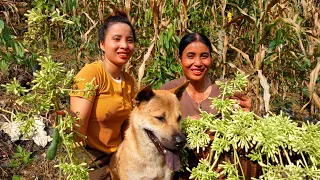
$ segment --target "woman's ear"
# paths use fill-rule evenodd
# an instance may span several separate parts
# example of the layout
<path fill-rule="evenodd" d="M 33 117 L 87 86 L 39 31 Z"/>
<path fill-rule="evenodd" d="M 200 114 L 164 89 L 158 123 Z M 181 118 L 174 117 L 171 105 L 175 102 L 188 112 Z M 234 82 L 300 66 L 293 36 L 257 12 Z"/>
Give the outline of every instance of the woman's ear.
<path fill-rule="evenodd" d="M 105 51 L 104 42 L 102 41 L 100 41 L 99 46 L 100 44 L 100 48 L 104 53 Z"/>

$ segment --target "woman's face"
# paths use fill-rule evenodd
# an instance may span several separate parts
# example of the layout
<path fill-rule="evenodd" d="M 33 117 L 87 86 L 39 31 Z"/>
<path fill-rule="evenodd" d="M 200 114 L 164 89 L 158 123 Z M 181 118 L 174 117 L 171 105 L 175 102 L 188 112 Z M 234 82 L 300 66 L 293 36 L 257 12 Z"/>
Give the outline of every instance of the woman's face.
<path fill-rule="evenodd" d="M 193 42 L 186 46 L 182 53 L 181 62 L 184 73 L 187 79 L 195 81 L 203 79 L 204 77 L 207 73 L 211 64 L 211 60 L 210 51 L 208 47 L 204 44 L 201 42 Z"/>
<path fill-rule="evenodd" d="M 133 54 L 135 45 L 134 44 L 134 39 L 130 26 L 124 23 L 115 23 L 109 27 L 106 33 L 104 40 L 104 42 L 100 42 L 100 47 L 104 52 L 104 57 L 110 61 L 112 63 L 117 66 L 122 66 L 126 64 Z"/>

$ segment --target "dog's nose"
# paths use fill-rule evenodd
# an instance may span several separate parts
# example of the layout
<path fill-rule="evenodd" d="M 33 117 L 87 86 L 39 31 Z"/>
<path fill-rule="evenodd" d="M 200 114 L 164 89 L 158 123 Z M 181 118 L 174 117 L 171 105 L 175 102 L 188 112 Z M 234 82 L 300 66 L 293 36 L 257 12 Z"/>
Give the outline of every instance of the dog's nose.
<path fill-rule="evenodd" d="M 183 147 L 186 142 L 186 139 L 184 135 L 182 134 L 174 136 L 174 139 L 176 143 L 176 147 L 181 148 Z"/>

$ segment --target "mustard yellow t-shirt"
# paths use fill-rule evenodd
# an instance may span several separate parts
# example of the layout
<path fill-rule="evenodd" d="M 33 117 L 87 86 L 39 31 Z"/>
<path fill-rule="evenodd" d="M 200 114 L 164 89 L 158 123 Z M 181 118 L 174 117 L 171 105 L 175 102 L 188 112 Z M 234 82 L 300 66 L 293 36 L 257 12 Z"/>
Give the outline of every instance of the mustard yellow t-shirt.
<path fill-rule="evenodd" d="M 95 95 L 90 97 L 84 97 L 82 93 L 70 93 L 70 96 L 82 97 L 87 99 L 93 103 L 90 119 L 86 122 L 81 122 L 82 126 L 79 132 L 87 137 L 86 144 L 95 149 L 109 154 L 117 149 L 122 140 L 121 135 L 121 126 L 124 121 L 129 118 L 129 115 L 132 109 L 132 100 L 135 94 L 134 87 L 134 80 L 127 73 L 123 72 L 121 82 L 114 80 L 110 74 L 106 71 L 102 62 L 98 61 L 93 63 L 85 65 L 76 76 L 76 80 L 80 78 L 84 80 L 77 83 L 76 87 L 80 90 L 84 89 L 86 83 L 91 82 L 94 77 L 93 85 L 99 85 Z"/>

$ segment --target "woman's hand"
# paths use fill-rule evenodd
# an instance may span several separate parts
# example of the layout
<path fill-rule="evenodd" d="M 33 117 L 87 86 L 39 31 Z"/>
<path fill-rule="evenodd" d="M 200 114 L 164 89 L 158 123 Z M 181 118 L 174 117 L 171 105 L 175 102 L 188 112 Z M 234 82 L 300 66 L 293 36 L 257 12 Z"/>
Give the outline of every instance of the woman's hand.
<path fill-rule="evenodd" d="M 238 93 L 235 93 L 233 97 L 230 98 L 233 99 L 237 100 L 237 101 L 244 111 L 249 112 L 251 111 L 252 105 L 252 100 L 244 95 L 245 94 L 240 93 L 236 92 Z"/>
<path fill-rule="evenodd" d="M 193 120 L 197 120 L 201 119 L 201 116 L 199 115 L 195 115 L 193 116 L 189 116 L 189 118 Z"/>
<path fill-rule="evenodd" d="M 50 124 L 51 122 L 52 126 L 56 126 L 55 121 L 55 119 L 57 115 L 62 115 L 60 116 L 64 117 L 66 116 L 66 112 L 72 116 L 72 117 L 76 117 L 77 116 L 76 113 L 75 113 L 72 111 L 68 109 L 64 110 L 61 110 L 53 112 L 50 116 Z"/>

